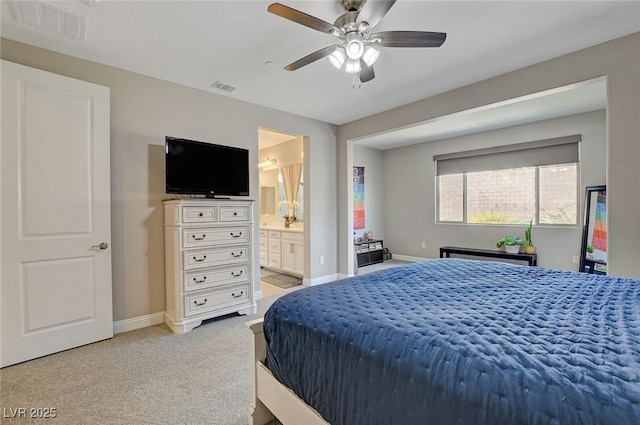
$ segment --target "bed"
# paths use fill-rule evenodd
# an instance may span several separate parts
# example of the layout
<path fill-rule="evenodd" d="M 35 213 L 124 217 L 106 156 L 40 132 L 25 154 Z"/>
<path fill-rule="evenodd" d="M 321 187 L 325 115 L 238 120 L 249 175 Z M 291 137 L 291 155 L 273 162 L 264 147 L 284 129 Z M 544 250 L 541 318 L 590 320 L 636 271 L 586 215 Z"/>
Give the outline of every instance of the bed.
<path fill-rule="evenodd" d="M 285 425 L 312 424 L 352 425 L 365 424 L 513 424 L 640 424 L 640 281 L 487 261 L 440 259 L 387 269 L 289 293 L 273 303 L 263 319 L 249 324 L 255 343 L 255 395 L 249 423 L 263 424 L 276 417 Z"/>

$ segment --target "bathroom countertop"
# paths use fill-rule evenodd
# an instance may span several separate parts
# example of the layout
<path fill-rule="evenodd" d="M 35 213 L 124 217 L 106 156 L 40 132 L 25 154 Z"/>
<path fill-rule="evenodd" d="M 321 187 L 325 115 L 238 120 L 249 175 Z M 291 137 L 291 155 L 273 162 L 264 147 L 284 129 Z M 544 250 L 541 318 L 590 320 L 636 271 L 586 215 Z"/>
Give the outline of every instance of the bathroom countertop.
<path fill-rule="evenodd" d="M 298 223 L 292 224 L 293 227 L 285 227 L 283 223 L 271 223 L 273 224 L 260 225 L 260 230 L 275 230 L 280 231 L 300 233 L 304 233 L 304 227 L 302 223 Z"/>

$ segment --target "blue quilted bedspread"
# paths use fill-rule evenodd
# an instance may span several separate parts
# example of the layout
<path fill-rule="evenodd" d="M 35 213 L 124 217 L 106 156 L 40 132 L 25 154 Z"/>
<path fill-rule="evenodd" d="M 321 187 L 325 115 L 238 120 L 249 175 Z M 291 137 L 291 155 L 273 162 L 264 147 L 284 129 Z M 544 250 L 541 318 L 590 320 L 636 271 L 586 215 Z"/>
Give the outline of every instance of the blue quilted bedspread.
<path fill-rule="evenodd" d="M 267 364 L 274 375 L 333 425 L 448 424 L 564 424 L 640 425 L 640 281 L 500 263 L 457 259 L 441 259 L 394 268 L 296 291 L 279 298 L 265 314 L 264 327 L 267 344 Z"/>

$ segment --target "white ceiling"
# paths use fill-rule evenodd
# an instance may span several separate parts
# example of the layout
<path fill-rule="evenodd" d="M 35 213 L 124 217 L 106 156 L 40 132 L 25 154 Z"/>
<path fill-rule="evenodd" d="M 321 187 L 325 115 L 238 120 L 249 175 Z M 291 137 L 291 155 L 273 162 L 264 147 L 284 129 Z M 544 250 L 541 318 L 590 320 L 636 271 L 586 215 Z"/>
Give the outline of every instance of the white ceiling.
<path fill-rule="evenodd" d="M 336 124 L 341 124 L 629 34 L 640 31 L 640 1 L 426 1 L 398 0 L 375 30 L 418 30 L 447 32 L 447 40 L 440 49 L 381 48 L 381 55 L 375 65 L 376 79 L 354 89 L 351 76 L 332 67 L 326 58 L 293 72 L 283 71 L 284 66 L 318 49 L 333 44 L 334 38 L 266 12 L 270 1 L 151 1 L 81 0 L 48 2 L 86 19 L 83 41 L 73 40 L 21 22 L 19 4 L 33 1 L 14 2 L 2 0 L 0 33 L 3 37 L 245 101 Z M 280 1 L 285 4 L 332 23 L 342 12 L 339 1 Z M 231 94 L 211 87 L 216 80 L 237 87 Z"/>

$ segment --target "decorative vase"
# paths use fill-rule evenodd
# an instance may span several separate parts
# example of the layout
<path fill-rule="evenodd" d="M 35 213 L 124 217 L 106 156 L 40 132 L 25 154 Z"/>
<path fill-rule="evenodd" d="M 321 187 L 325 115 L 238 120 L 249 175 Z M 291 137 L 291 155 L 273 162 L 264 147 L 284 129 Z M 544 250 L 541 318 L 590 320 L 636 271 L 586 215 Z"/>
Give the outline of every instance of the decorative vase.
<path fill-rule="evenodd" d="M 535 246 L 530 245 L 526 245 L 528 246 L 525 246 L 525 253 L 530 255 L 535 254 L 535 250 L 536 250 Z"/>
<path fill-rule="evenodd" d="M 520 246 L 518 245 L 505 245 L 505 251 L 508 253 L 515 254 L 519 253 L 520 250 Z"/>
<path fill-rule="evenodd" d="M 289 228 L 290 226 L 290 222 L 287 220 L 285 220 L 284 223 L 285 228 Z"/>

